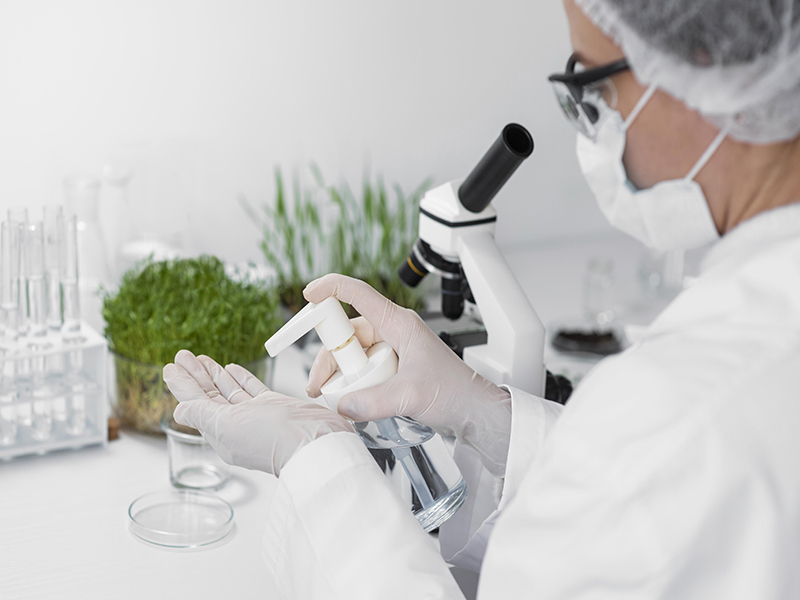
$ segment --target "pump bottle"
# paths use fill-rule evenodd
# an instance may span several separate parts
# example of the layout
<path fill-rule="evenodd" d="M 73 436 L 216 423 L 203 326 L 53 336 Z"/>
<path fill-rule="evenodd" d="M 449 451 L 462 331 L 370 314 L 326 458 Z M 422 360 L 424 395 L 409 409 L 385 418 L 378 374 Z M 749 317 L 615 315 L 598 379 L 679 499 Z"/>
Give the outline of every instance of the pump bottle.
<path fill-rule="evenodd" d="M 429 531 L 439 526 L 457 511 L 466 498 L 467 490 L 464 480 L 442 438 L 431 429 L 406 417 L 393 417 L 373 422 L 355 423 L 356 429 L 373 457 L 402 498 L 409 503 L 412 511 L 424 529 Z M 324 347 L 331 352 L 339 368 L 321 388 L 322 396 L 330 409 L 337 412 L 339 400 L 351 392 L 381 384 L 396 374 L 398 366 L 398 354 L 385 342 L 377 343 L 365 351 L 356 337 L 354 329 L 338 300 L 332 296 L 317 304 L 309 303 L 264 344 L 270 356 L 275 356 L 314 328 Z"/>

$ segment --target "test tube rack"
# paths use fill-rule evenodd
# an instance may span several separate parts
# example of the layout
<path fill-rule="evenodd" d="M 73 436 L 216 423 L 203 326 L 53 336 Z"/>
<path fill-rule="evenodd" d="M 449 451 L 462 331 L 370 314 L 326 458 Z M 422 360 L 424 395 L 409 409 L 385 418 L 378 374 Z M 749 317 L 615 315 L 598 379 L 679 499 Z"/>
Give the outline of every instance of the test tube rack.
<path fill-rule="evenodd" d="M 31 454 L 44 454 L 52 451 L 107 443 L 108 411 L 106 376 L 107 344 L 103 337 L 84 322 L 80 325 L 80 335 L 67 340 L 54 333 L 38 338 L 22 337 L 12 346 L 6 346 L 0 355 L 0 460 Z"/>

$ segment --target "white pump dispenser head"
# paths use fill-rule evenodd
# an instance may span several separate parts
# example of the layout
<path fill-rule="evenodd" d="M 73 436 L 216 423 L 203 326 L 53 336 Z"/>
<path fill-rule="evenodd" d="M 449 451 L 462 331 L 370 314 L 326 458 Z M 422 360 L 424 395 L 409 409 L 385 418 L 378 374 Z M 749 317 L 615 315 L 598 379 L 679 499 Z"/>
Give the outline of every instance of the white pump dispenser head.
<path fill-rule="evenodd" d="M 374 345 L 365 352 L 355 336 L 355 331 L 337 298 L 330 297 L 317 304 L 309 303 L 266 342 L 265 346 L 269 355 L 274 357 L 312 329 L 315 328 L 322 343 L 332 354 L 340 368 L 321 388 L 322 394 L 331 409 L 336 411 L 339 399 L 347 393 L 379 384 L 393 376 L 397 370 L 397 355 L 389 345 L 383 342 Z"/>

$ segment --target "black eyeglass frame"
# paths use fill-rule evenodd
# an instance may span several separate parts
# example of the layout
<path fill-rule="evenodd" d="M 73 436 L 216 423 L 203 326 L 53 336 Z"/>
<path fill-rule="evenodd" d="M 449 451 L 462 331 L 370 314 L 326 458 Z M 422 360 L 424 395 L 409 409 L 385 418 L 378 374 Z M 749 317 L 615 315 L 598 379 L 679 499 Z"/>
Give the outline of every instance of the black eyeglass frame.
<path fill-rule="evenodd" d="M 564 73 L 553 74 L 548 77 L 548 81 L 563 83 L 569 90 L 576 102 L 581 103 L 583 99 L 583 89 L 588 86 L 626 70 L 630 68 L 628 61 L 624 58 L 609 64 L 575 73 L 575 65 L 580 61 L 577 53 L 573 53 L 569 59 Z"/>

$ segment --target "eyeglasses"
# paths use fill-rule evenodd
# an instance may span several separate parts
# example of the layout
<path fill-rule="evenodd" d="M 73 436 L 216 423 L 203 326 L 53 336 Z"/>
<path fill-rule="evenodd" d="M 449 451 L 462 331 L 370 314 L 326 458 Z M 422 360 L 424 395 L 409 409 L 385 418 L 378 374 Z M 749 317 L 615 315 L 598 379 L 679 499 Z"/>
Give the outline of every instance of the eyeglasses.
<path fill-rule="evenodd" d="M 560 105 L 568 119 L 582 134 L 593 140 L 597 133 L 597 127 L 601 114 L 601 100 L 611 108 L 615 108 L 617 100 L 616 89 L 609 77 L 630 68 L 626 58 L 593 69 L 576 71 L 576 65 L 580 64 L 577 54 L 573 52 L 568 61 L 565 73 L 552 75 L 547 78 L 552 84 Z"/>

